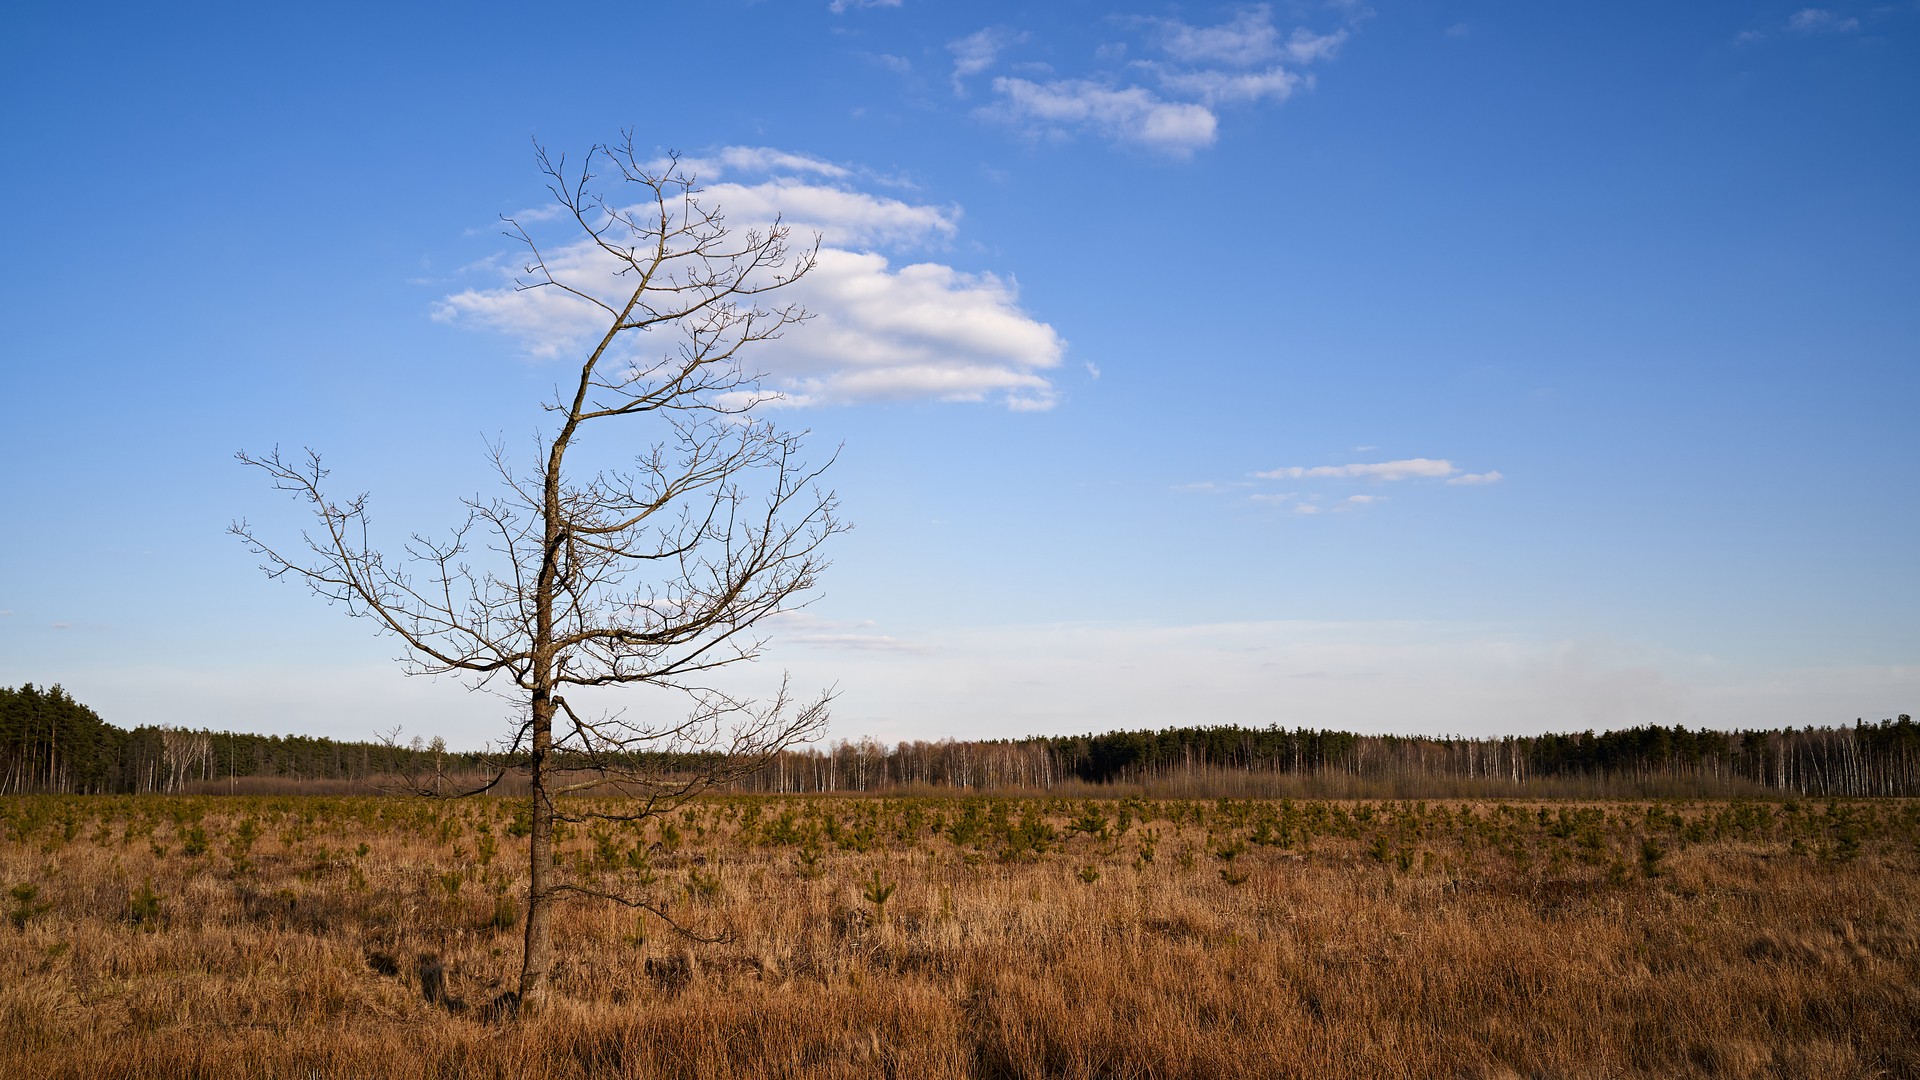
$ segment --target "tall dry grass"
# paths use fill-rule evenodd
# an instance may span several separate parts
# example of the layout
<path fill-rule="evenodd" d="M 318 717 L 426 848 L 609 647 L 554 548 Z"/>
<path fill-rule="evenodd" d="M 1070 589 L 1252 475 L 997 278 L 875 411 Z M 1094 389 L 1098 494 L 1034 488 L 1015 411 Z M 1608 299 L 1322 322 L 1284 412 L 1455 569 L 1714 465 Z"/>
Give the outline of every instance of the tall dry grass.
<path fill-rule="evenodd" d="M 0 1076 L 15 1077 L 1154 1077 L 1843 1077 L 1920 1076 L 1920 804 L 1417 804 L 803 798 L 712 800 L 641 830 L 573 831 L 561 848 L 572 873 L 610 888 L 644 889 L 692 929 L 731 940 L 695 946 L 653 917 L 602 902 L 569 903 L 557 925 L 559 1007 L 536 1019 L 503 1023 L 485 1007 L 515 981 L 524 854 L 510 803 L 340 799 L 8 799 L 0 813 Z"/>

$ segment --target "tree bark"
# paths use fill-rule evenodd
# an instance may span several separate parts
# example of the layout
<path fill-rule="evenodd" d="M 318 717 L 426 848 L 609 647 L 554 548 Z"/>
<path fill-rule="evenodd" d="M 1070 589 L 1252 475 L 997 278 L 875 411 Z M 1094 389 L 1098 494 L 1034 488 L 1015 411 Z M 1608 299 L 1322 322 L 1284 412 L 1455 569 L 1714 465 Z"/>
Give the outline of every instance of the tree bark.
<path fill-rule="evenodd" d="M 530 881 L 522 969 L 519 987 L 519 1010 L 524 1014 L 538 1013 L 548 1004 L 551 961 L 551 934 L 553 811 L 544 762 L 551 746 L 551 727 L 554 705 L 545 691 L 534 696 L 530 779 L 531 803 Z"/>

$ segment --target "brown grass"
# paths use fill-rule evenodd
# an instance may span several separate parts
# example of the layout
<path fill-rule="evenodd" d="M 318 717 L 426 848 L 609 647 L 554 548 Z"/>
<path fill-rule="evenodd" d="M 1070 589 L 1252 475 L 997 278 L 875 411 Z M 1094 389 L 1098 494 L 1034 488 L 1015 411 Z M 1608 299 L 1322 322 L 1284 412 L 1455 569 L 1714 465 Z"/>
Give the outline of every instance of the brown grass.
<path fill-rule="evenodd" d="M 573 872 L 631 889 L 649 872 L 674 918 L 732 940 L 694 946 L 653 917 L 603 902 L 569 902 L 557 926 L 559 1007 L 518 1024 L 488 1019 L 485 1005 L 514 983 L 525 842 L 509 836 L 513 803 L 338 799 L 47 799 L 0 802 L 0 1006 L 0 1077 L 1043 1077 L 1823 1077 L 1920 1076 L 1920 803 L 1405 804 L 801 798 L 711 800 L 643 831 L 573 832 L 563 847 Z"/>

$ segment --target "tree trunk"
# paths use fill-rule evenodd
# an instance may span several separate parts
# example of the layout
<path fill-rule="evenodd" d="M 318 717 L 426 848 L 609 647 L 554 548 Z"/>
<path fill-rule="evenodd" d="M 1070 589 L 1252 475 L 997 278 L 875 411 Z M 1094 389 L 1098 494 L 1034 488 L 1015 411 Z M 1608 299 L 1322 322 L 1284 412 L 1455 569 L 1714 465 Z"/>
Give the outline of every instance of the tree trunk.
<path fill-rule="evenodd" d="M 553 862 L 553 808 L 546 788 L 545 759 L 551 746 L 551 727 L 554 705 L 545 692 L 537 692 L 532 703 L 533 723 L 530 776 L 531 792 L 530 882 L 522 970 L 519 987 L 519 1009 L 524 1016 L 540 1012 L 548 1004 L 551 961 L 550 927 Z"/>

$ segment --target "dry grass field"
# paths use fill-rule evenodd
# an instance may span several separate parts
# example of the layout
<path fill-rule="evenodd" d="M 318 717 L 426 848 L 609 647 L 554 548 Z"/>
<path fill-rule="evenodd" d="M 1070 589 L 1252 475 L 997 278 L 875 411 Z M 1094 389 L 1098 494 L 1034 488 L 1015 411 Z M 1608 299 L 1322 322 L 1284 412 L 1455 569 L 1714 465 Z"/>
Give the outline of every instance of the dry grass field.
<path fill-rule="evenodd" d="M 559 1005 L 537 1019 L 499 1021 L 486 1006 L 516 978 L 525 848 L 512 801 L 294 798 L 27 798 L 0 801 L 0 1076 L 101 1078 L 646 1077 L 1920 1077 L 1920 805 L 1911 802 L 1399 803 L 809 797 L 713 799 L 636 829 L 572 829 L 561 856 L 575 879 L 647 894 L 690 930 L 726 940 L 695 945 L 654 915 L 600 901 L 567 900 L 557 926 Z"/>

